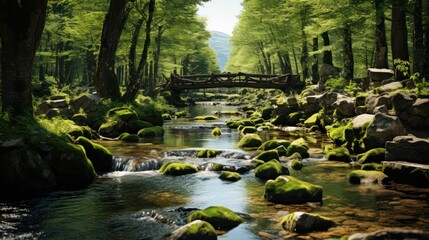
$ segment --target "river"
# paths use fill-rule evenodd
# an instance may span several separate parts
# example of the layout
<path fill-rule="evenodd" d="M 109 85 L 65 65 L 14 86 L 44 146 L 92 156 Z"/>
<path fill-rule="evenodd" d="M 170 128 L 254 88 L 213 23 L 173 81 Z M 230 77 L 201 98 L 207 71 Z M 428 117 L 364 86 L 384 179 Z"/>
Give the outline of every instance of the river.
<path fill-rule="evenodd" d="M 278 239 L 294 239 L 299 236 L 283 231 L 279 223 L 288 212 L 303 211 L 320 214 L 333 219 L 338 225 L 325 232 L 318 232 L 307 234 L 303 237 L 318 239 L 337 238 L 358 232 L 366 232 L 388 227 L 400 227 L 429 230 L 429 191 L 405 185 L 393 184 L 384 186 L 380 185 L 352 185 L 347 182 L 346 176 L 352 169 L 351 165 L 345 163 L 326 161 L 322 149 L 327 144 L 332 144 L 324 135 L 304 133 L 302 129 L 290 129 L 276 130 L 260 133 L 264 139 L 276 138 L 293 140 L 301 136 L 311 139 L 310 149 L 311 157 L 303 160 L 305 167 L 300 171 L 290 170 L 292 175 L 302 180 L 324 186 L 323 204 L 285 205 L 273 204 L 263 200 L 264 182 L 254 177 L 252 172 L 242 174 L 242 180 L 233 183 L 220 181 L 218 173 L 210 171 L 201 171 L 195 174 L 177 177 L 165 176 L 154 170 L 165 161 L 177 160 L 207 166 L 211 163 L 219 163 L 238 166 L 243 162 L 252 158 L 257 152 L 239 150 L 236 145 L 240 137 L 237 131 L 228 129 L 224 122 L 232 117 L 222 114 L 218 121 L 196 121 L 176 120 L 165 123 L 165 137 L 158 139 L 151 139 L 139 144 L 127 144 L 119 142 L 102 142 L 115 156 L 115 171 L 101 176 L 88 188 L 77 191 L 59 191 L 32 199 L 16 202 L 0 202 L 0 238 L 27 239 L 159 239 L 184 223 L 184 216 L 189 208 L 205 208 L 211 206 L 223 206 L 237 212 L 248 214 L 251 217 L 239 226 L 219 236 L 219 239 L 261 239 L 265 236 Z M 211 114 L 215 111 L 233 111 L 237 108 L 220 104 L 202 103 L 187 109 L 193 116 Z M 199 159 L 195 157 L 196 150 L 207 148 L 222 150 L 222 154 L 214 159 Z M 216 139 L 210 134 L 214 126 L 219 126 L 222 130 L 222 135 Z"/>

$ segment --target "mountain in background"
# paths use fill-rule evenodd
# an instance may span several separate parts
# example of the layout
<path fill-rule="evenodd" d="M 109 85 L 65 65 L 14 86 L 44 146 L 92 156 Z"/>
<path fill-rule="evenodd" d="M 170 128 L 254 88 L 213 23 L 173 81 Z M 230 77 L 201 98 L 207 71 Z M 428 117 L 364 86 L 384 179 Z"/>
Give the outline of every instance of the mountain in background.
<path fill-rule="evenodd" d="M 230 42 L 230 36 L 222 32 L 216 31 L 211 31 L 211 38 L 209 39 L 209 43 L 212 48 L 213 48 L 217 55 L 217 58 L 219 65 L 221 71 L 224 71 L 229 55 L 231 49 Z"/>

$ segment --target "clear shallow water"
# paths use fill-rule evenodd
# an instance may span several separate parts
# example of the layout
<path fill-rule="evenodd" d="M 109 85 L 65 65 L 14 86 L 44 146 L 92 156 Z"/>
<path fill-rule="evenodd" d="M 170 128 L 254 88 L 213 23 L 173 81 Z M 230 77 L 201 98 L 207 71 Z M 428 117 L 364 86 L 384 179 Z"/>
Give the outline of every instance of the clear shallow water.
<path fill-rule="evenodd" d="M 155 171 L 126 172 L 122 171 L 110 173 L 100 177 L 96 182 L 84 190 L 68 192 L 57 192 L 37 198 L 18 202 L 0 203 L 0 238 L 80 239 L 159 239 L 183 223 L 184 213 L 176 210 L 180 208 L 204 208 L 215 205 L 225 206 L 235 211 L 248 214 L 253 218 L 223 235 L 218 239 L 262 239 L 261 235 L 270 235 L 274 238 L 295 239 L 296 235 L 283 232 L 279 222 L 288 212 L 303 211 L 318 213 L 334 219 L 339 225 L 326 232 L 311 233 L 306 236 L 317 239 L 336 238 L 357 232 L 371 231 L 386 227 L 410 227 L 425 230 L 429 230 L 429 191 L 404 185 L 392 185 L 388 186 L 372 185 L 355 186 L 347 183 L 346 176 L 352 169 L 348 164 L 324 161 L 320 146 L 330 142 L 321 136 L 315 135 L 316 143 L 311 144 L 312 158 L 305 161 L 306 165 L 302 171 L 290 171 L 293 177 L 324 186 L 324 198 L 323 205 L 310 204 L 300 205 L 277 205 L 266 202 L 263 198 L 264 182 L 255 178 L 252 172 L 243 175 L 240 181 L 233 183 L 220 181 L 216 172 L 201 171 L 196 174 L 177 177 L 164 176 Z M 224 121 L 230 117 L 225 117 L 213 122 L 186 122 L 178 121 L 165 124 L 166 134 L 163 139 L 155 139 L 154 143 L 126 144 L 115 142 L 103 142 L 116 156 L 127 157 L 141 163 L 150 161 L 177 160 L 195 163 L 201 165 L 211 162 L 216 162 L 231 165 L 238 165 L 255 154 L 254 152 L 244 152 L 235 148 L 239 137 L 238 132 L 225 128 Z M 196 159 L 194 150 L 200 148 L 224 149 L 226 153 L 214 159 Z M 267 138 L 277 138 L 294 139 L 302 132 L 291 134 L 280 131 L 274 131 L 265 134 Z M 221 126 L 223 133 L 219 138 L 213 138 L 210 133 L 213 125 Z M 209 106 L 202 108 L 222 109 L 226 106 Z"/>

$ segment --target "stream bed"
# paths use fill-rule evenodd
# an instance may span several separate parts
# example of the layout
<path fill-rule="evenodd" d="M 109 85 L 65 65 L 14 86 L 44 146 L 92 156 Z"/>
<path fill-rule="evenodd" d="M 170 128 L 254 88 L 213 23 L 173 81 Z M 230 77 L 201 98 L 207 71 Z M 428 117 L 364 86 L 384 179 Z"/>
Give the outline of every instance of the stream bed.
<path fill-rule="evenodd" d="M 282 130 L 274 130 L 260 133 L 264 139 L 278 138 L 292 140 L 303 136 L 313 140 L 310 146 L 311 157 L 303 160 L 304 168 L 300 171 L 290 170 L 292 176 L 305 181 L 323 186 L 323 204 L 285 205 L 268 203 L 263 197 L 265 182 L 255 178 L 253 171 L 243 173 L 240 181 L 231 183 L 221 181 L 217 172 L 209 171 L 210 163 L 220 163 L 237 167 L 250 160 L 257 152 L 239 150 L 236 145 L 240 138 L 239 133 L 226 127 L 225 120 L 243 117 L 235 116 L 221 115 L 218 121 L 198 121 L 174 120 L 163 125 L 166 131 L 164 138 L 152 139 L 136 144 L 129 144 L 118 142 L 99 142 L 108 148 L 115 157 L 114 163 L 116 171 L 101 176 L 88 188 L 76 191 L 59 191 L 32 199 L 16 202 L 0 202 L 0 238 L 11 239 L 160 239 L 184 223 L 187 212 L 196 208 L 200 209 L 212 206 L 222 206 L 250 216 L 244 223 L 220 236 L 219 239 L 326 239 L 338 239 L 345 235 L 361 232 L 369 232 L 388 227 L 400 227 L 424 230 L 429 230 L 429 190 L 400 184 L 380 185 L 353 185 L 348 182 L 346 176 L 353 168 L 347 163 L 326 161 L 322 149 L 324 145 L 332 143 L 322 134 L 309 134 L 300 129 Z M 304 211 L 319 214 L 333 219 L 338 225 L 326 231 L 299 235 L 283 231 L 279 223 L 286 214 L 295 211 Z M 195 174 L 176 177 L 162 175 L 156 170 L 163 162 L 172 160 L 192 163 L 201 166 L 202 170 Z M 216 111 L 234 111 L 236 107 L 204 103 L 187 109 L 193 116 L 211 114 Z M 196 159 L 196 150 L 210 148 L 223 151 L 218 157 L 211 159 Z M 211 135 L 211 131 L 216 125 L 222 129 L 222 135 L 216 138 Z"/>

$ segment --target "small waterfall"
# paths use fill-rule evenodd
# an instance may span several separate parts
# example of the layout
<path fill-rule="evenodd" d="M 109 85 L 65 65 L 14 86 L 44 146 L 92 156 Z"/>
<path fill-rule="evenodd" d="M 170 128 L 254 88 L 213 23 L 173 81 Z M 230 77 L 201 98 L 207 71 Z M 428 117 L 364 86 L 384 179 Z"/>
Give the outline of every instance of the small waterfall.
<path fill-rule="evenodd" d="M 157 159 L 144 160 L 132 158 L 133 157 L 114 157 L 113 160 L 113 171 L 127 171 L 131 172 L 138 171 L 144 171 L 157 170 L 162 166 L 163 162 L 163 160 Z"/>

